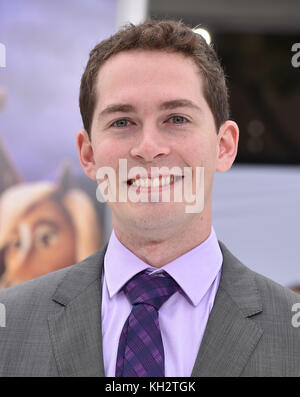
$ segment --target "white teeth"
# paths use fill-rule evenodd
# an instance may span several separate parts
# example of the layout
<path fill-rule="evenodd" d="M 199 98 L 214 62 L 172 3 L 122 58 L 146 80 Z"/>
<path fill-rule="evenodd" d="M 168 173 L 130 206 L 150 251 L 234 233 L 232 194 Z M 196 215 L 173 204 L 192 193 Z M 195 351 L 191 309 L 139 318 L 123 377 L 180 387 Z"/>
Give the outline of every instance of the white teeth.
<path fill-rule="evenodd" d="M 163 176 L 160 178 L 158 177 L 150 179 L 151 178 L 141 178 L 137 179 L 132 182 L 132 186 L 137 187 L 156 187 L 168 185 L 171 183 L 173 183 L 175 178 L 172 174 L 171 176 Z"/>
<path fill-rule="evenodd" d="M 156 187 L 158 187 L 160 183 L 159 178 L 155 178 L 153 179 L 155 180 L 151 181 L 151 186 Z"/>

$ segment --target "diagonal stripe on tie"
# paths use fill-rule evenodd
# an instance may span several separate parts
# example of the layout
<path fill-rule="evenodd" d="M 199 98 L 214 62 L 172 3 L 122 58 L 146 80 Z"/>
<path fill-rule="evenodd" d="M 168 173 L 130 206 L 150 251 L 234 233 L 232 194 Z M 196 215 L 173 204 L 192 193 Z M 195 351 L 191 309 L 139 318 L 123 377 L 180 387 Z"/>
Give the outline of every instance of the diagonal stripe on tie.
<path fill-rule="evenodd" d="M 164 272 L 164 277 L 156 275 L 149 275 L 143 271 L 132 278 L 123 288 L 123 290 L 133 306 L 131 312 L 124 325 L 120 336 L 116 367 L 116 377 L 164 377 L 164 352 L 160 329 L 159 325 L 158 310 L 166 300 L 178 290 L 178 285 L 168 274 Z"/>

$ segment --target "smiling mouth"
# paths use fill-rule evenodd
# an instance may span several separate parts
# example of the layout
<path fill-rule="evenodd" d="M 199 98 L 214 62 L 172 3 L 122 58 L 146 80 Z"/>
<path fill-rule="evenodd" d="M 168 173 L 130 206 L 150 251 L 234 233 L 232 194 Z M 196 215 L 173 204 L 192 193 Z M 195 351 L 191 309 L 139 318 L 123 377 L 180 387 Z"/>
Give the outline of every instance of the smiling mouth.
<path fill-rule="evenodd" d="M 174 184 L 177 181 L 183 178 L 183 176 L 171 175 L 167 175 L 169 176 L 162 176 L 151 178 L 143 178 L 129 179 L 126 183 L 130 186 L 144 188 L 154 188 L 166 186 Z"/>

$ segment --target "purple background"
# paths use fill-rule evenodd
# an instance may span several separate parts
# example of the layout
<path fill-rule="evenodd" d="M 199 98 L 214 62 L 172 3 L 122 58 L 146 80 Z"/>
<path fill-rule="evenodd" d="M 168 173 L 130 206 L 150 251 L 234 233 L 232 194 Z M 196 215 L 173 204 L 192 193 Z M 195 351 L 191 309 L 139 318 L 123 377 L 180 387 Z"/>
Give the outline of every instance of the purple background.
<path fill-rule="evenodd" d="M 76 175 L 82 175 L 75 144 L 76 133 L 82 126 L 78 102 L 80 80 L 88 59 L 89 52 L 98 42 L 114 33 L 117 8 L 117 0 L 54 0 L 49 1 L 33 0 L 0 0 L 0 40 L 6 47 L 6 68 L 0 68 L 0 89 L 6 91 L 6 105 L 0 112 L 0 136 L 21 173 L 25 181 L 45 179 L 55 180 L 59 172 L 59 166 L 65 160 L 70 162 Z"/>

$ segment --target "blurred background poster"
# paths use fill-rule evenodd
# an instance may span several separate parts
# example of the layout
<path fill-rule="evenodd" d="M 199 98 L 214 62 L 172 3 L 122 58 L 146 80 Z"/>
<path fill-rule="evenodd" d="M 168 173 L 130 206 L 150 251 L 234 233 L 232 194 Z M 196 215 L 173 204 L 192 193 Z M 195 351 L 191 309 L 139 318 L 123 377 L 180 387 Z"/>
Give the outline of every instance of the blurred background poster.
<path fill-rule="evenodd" d="M 222 61 L 228 80 L 230 95 L 231 117 L 240 127 L 239 153 L 235 164 L 227 174 L 216 174 L 214 190 L 213 214 L 214 226 L 218 236 L 246 265 L 284 285 L 296 288 L 300 283 L 299 235 L 300 213 L 300 111 L 300 2 L 296 0 L 254 0 L 250 2 L 243 0 L 148 0 L 0 0 L 0 288 L 9 286 L 74 263 L 95 251 L 108 240 L 111 230 L 111 215 L 107 205 L 96 201 L 96 184 L 86 177 L 80 167 L 75 144 L 76 133 L 82 126 L 78 104 L 79 84 L 90 51 L 96 43 L 114 33 L 118 27 L 129 21 L 136 23 L 146 19 L 146 17 L 180 19 L 191 27 L 200 27 L 205 30 Z"/>
<path fill-rule="evenodd" d="M 78 103 L 80 79 L 88 59 L 89 52 L 95 44 L 114 32 L 117 2 L 113 0 L 66 0 L 62 1 L 18 0 L 0 0 L 0 42 L 6 46 L 5 67 L 0 68 L 0 264 L 0 288 L 15 284 L 77 262 L 96 251 L 103 243 L 109 228 L 106 224 L 105 205 L 96 201 L 96 185 L 83 174 L 78 159 L 75 142 L 76 133 L 82 126 Z"/>

